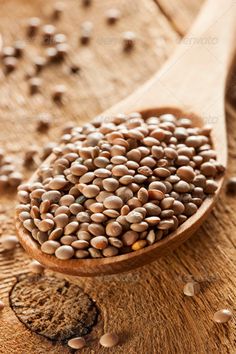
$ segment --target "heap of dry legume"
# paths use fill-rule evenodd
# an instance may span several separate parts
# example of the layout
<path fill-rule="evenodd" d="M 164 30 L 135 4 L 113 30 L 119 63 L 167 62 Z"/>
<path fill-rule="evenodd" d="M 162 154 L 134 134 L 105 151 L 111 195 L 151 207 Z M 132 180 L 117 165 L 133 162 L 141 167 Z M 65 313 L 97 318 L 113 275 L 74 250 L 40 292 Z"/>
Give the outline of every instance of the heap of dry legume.
<path fill-rule="evenodd" d="M 16 166 L 14 166 L 13 161 L 14 161 L 11 157 L 6 155 L 6 152 L 2 149 L 0 147 L 0 192 L 4 191 L 7 188 L 15 188 L 15 189 L 22 183 L 23 177 L 21 172 L 16 171 Z"/>
<path fill-rule="evenodd" d="M 62 137 L 60 145 L 54 149 L 55 158 L 48 167 L 42 166 L 39 170 L 37 182 L 19 187 L 18 197 L 21 204 L 17 209 L 20 220 L 24 227 L 41 246 L 42 253 L 55 254 L 58 259 L 108 257 L 141 249 L 156 242 L 176 229 L 198 210 L 205 198 L 217 190 L 216 176 L 225 169 L 216 162 L 216 154 L 211 145 L 209 127 L 199 128 L 192 127 L 192 120 L 185 118 L 178 119 L 170 113 L 144 120 L 140 114 L 134 113 L 128 116 L 118 115 L 109 121 L 103 122 L 99 120 L 73 129 Z"/>

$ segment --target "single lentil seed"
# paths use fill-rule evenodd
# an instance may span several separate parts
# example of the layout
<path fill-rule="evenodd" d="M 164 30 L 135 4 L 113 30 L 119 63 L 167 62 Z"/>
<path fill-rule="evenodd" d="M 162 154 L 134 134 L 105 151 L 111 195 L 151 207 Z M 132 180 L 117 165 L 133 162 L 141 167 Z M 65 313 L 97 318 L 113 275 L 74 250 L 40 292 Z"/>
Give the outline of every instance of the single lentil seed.
<path fill-rule="evenodd" d="M 65 260 L 72 258 L 74 254 L 74 248 L 69 245 L 65 245 L 58 247 L 55 252 L 55 255 L 58 259 Z"/>
<path fill-rule="evenodd" d="M 86 342 L 84 338 L 82 337 L 77 337 L 70 339 L 67 343 L 70 348 L 78 350 L 84 348 L 86 346 Z"/>
<path fill-rule="evenodd" d="M 4 250 L 12 250 L 16 248 L 16 247 L 19 243 L 18 238 L 16 236 L 12 235 L 6 235 L 8 236 L 3 236 L 0 240 L 1 246 L 2 246 Z"/>
<path fill-rule="evenodd" d="M 119 337 L 114 333 L 107 333 L 103 335 L 100 339 L 99 343 L 104 347 L 109 348 L 113 347 L 117 345 L 119 341 Z"/>
<path fill-rule="evenodd" d="M 97 236 L 91 239 L 91 245 L 96 249 L 102 250 L 106 248 L 108 244 L 108 241 L 106 237 L 102 236 Z"/>
<path fill-rule="evenodd" d="M 38 261 L 34 260 L 30 263 L 29 267 L 31 272 L 37 274 L 42 274 L 44 272 L 44 268 Z"/>
<path fill-rule="evenodd" d="M 226 187 L 227 193 L 232 194 L 236 194 L 236 177 L 233 177 L 229 178 L 226 184 Z"/>
<path fill-rule="evenodd" d="M 217 323 L 227 323 L 230 319 L 231 321 L 231 319 L 233 315 L 231 311 L 232 310 L 226 309 L 222 309 L 214 313 L 213 317 L 213 321 Z"/>
<path fill-rule="evenodd" d="M 200 291 L 200 286 L 198 282 L 192 281 L 187 283 L 186 283 L 183 289 L 183 293 L 187 296 L 193 296 L 197 295 Z"/>

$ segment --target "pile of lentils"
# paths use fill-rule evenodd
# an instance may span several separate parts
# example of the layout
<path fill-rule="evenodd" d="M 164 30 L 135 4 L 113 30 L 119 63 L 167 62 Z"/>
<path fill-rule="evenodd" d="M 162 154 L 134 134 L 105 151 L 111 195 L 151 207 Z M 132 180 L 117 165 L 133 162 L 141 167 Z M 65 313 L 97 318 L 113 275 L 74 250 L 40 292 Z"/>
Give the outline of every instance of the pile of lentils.
<path fill-rule="evenodd" d="M 22 183 L 23 177 L 22 173 L 21 173 L 16 170 L 16 166 L 13 164 L 14 160 L 9 156 L 7 156 L 6 152 L 2 149 L 0 147 L 0 192 L 1 192 L 7 189 L 11 188 L 15 189 Z"/>
<path fill-rule="evenodd" d="M 216 161 L 216 153 L 212 148 L 210 136 L 210 127 L 197 128 L 192 126 L 192 121 L 187 118 L 177 118 L 171 114 L 149 117 L 145 120 L 138 112 L 128 115 L 120 114 L 106 121 L 98 119 L 81 127 L 76 127 L 62 137 L 59 145 L 53 149 L 54 157 L 47 165 L 42 165 L 38 171 L 38 179 L 34 183 L 20 186 L 18 193 L 20 204 L 17 209 L 19 219 L 24 227 L 41 246 L 42 252 L 55 255 L 58 259 L 110 257 L 139 250 L 158 241 L 175 230 L 198 210 L 205 198 L 211 196 L 217 189 L 216 177 L 224 171 L 224 167 Z"/>

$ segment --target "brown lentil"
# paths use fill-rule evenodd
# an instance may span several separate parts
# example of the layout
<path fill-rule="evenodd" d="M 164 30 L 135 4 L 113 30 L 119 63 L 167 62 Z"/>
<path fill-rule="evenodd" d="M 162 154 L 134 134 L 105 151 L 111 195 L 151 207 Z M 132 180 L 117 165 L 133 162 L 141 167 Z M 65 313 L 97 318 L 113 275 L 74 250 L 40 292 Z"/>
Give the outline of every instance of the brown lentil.
<path fill-rule="evenodd" d="M 63 245 L 59 247 L 58 247 L 55 252 L 55 255 L 58 259 L 65 260 L 72 258 L 74 254 L 74 248 L 69 245 Z"/>
<path fill-rule="evenodd" d="M 56 30 L 55 26 L 51 25 L 52 24 L 48 24 L 44 25 L 42 29 L 43 37 L 43 44 L 48 45 L 52 43 L 53 41 L 53 37 L 56 31 Z"/>
<path fill-rule="evenodd" d="M 126 202 L 133 197 L 132 185 L 130 185 L 130 188 L 124 186 L 117 189 L 115 193 L 123 202 Z"/>
<path fill-rule="evenodd" d="M 54 221 L 57 227 L 62 228 L 64 228 L 68 223 L 68 221 L 69 219 L 67 214 L 61 213 L 62 214 L 58 214 L 54 219 Z"/>
<path fill-rule="evenodd" d="M 103 211 L 103 215 L 104 214 L 109 217 L 112 218 L 120 217 L 118 216 L 120 215 L 118 211 L 111 209 L 107 209 Z"/>
<path fill-rule="evenodd" d="M 229 178 L 226 184 L 226 187 L 227 193 L 232 194 L 236 194 L 236 177 L 233 177 Z"/>
<path fill-rule="evenodd" d="M 119 236 L 122 232 L 122 227 L 118 222 L 114 221 L 115 222 L 109 222 L 106 227 L 106 234 L 109 236 L 115 237 Z"/>
<path fill-rule="evenodd" d="M 36 34 L 41 23 L 41 20 L 40 19 L 36 17 L 33 17 L 28 20 L 27 35 L 30 37 L 36 36 L 34 35 Z"/>
<path fill-rule="evenodd" d="M 67 343 L 69 347 L 73 349 L 77 349 L 76 350 L 84 348 L 86 346 L 86 342 L 84 338 L 82 337 L 77 337 L 70 339 Z"/>
<path fill-rule="evenodd" d="M 102 253 L 104 257 L 112 257 L 117 255 L 119 251 L 118 250 L 116 247 L 112 246 L 110 246 L 106 247 L 105 249 L 103 249 Z"/>
<path fill-rule="evenodd" d="M 81 31 L 80 40 L 81 44 L 85 45 L 88 44 L 91 38 L 92 34 L 93 27 L 93 23 L 89 21 L 85 21 L 81 26 Z"/>
<path fill-rule="evenodd" d="M 43 252 L 47 254 L 54 254 L 57 248 L 60 247 L 61 244 L 59 242 L 51 240 L 47 240 L 49 241 L 45 241 L 41 246 L 42 253 Z"/>
<path fill-rule="evenodd" d="M 42 274 L 44 272 L 44 268 L 38 261 L 34 260 L 30 263 L 29 267 L 31 272 L 37 274 Z"/>
<path fill-rule="evenodd" d="M 110 192 L 114 192 L 119 186 L 119 181 L 114 178 L 107 178 L 103 180 L 102 184 L 104 189 Z"/>
<path fill-rule="evenodd" d="M 37 123 L 37 131 L 42 132 L 46 132 L 50 127 L 52 122 L 52 118 L 50 114 L 46 113 L 41 113 L 36 117 Z"/>
<path fill-rule="evenodd" d="M 12 72 L 16 69 L 18 62 L 17 58 L 13 57 L 5 57 L 3 60 L 4 67 L 6 75 L 7 74 L 8 74 Z"/>
<path fill-rule="evenodd" d="M 134 32 L 128 31 L 123 33 L 123 47 L 125 51 L 129 51 L 129 50 L 133 49 L 133 48 L 135 44 L 136 36 Z"/>
<path fill-rule="evenodd" d="M 176 172 L 178 176 L 182 179 L 187 182 L 192 182 L 195 176 L 195 174 L 193 168 L 192 168 L 188 166 L 184 166 L 179 168 L 178 168 L 177 172 Z"/>
<path fill-rule="evenodd" d="M 123 206 L 123 202 L 121 198 L 116 196 L 110 196 L 106 198 L 105 198 L 104 202 L 104 206 L 109 209 L 109 208 L 114 209 L 119 209 Z"/>
<path fill-rule="evenodd" d="M 4 250 L 11 250 L 15 249 L 19 242 L 17 237 L 13 235 L 6 235 L 8 236 L 4 236 L 0 239 L 0 243 Z"/>
<path fill-rule="evenodd" d="M 25 47 L 25 42 L 20 40 L 17 40 L 14 44 L 15 57 L 17 58 L 21 58 L 23 55 L 23 54 Z"/>
<path fill-rule="evenodd" d="M 53 90 L 52 96 L 53 100 L 57 103 L 62 103 L 63 98 L 66 92 L 66 88 L 65 86 L 61 84 L 62 85 L 58 85 L 54 87 L 54 92 Z"/>
<path fill-rule="evenodd" d="M 61 19 L 60 18 L 62 14 L 64 9 L 64 5 L 63 2 L 59 2 L 55 3 L 55 4 L 53 8 L 52 18 L 55 20 Z"/>
<path fill-rule="evenodd" d="M 104 347 L 109 348 L 113 347 L 117 345 L 119 341 L 119 337 L 114 333 L 107 333 L 103 335 L 100 339 L 99 343 Z"/>
<path fill-rule="evenodd" d="M 94 247 L 96 249 L 102 250 L 106 248 L 108 244 L 108 241 L 106 237 L 104 236 L 97 236 L 93 238 L 92 237 L 90 244 L 91 242 L 92 247 Z"/>
<path fill-rule="evenodd" d="M 230 319 L 231 321 L 231 319 L 233 315 L 231 311 L 232 310 L 226 309 L 222 309 L 214 313 L 213 320 L 214 322 L 219 323 L 227 323 Z"/>
<path fill-rule="evenodd" d="M 117 248 L 119 248 L 123 247 L 123 242 L 119 239 L 115 237 L 109 237 L 108 240 L 111 245 Z"/>
<path fill-rule="evenodd" d="M 200 170 L 202 174 L 208 177 L 214 177 L 216 175 L 217 171 L 216 167 L 210 162 L 204 162 L 201 166 Z"/>
<path fill-rule="evenodd" d="M 46 232 L 52 229 L 54 225 L 54 224 L 53 220 L 49 219 L 45 219 L 41 221 L 40 220 L 38 227 L 40 231 L 45 232 Z"/>
<path fill-rule="evenodd" d="M 120 11 L 118 10 L 120 9 L 112 8 L 108 10 L 107 9 L 106 16 L 106 17 L 108 24 L 112 24 L 116 23 L 119 19 L 121 15 Z"/>
<path fill-rule="evenodd" d="M 80 259 L 87 258 L 88 258 L 89 254 L 90 253 L 86 250 L 77 250 L 75 253 L 75 257 Z"/>
<path fill-rule="evenodd" d="M 206 184 L 204 188 L 204 192 L 207 194 L 212 194 L 217 190 L 218 186 L 216 181 L 212 180 L 208 180 L 207 179 Z"/>
<path fill-rule="evenodd" d="M 187 296 L 192 296 L 197 295 L 200 291 L 200 284 L 198 282 L 192 281 L 187 283 L 186 283 L 183 289 L 183 293 Z"/>

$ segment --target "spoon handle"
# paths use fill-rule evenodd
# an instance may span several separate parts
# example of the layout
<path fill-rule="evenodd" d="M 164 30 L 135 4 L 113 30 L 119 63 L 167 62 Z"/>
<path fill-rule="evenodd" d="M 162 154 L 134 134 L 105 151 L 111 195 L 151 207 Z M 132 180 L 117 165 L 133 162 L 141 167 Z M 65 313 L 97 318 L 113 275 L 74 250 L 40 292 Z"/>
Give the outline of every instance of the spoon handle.
<path fill-rule="evenodd" d="M 180 43 L 175 52 L 160 70 L 147 82 L 130 96 L 106 112 L 108 113 L 125 112 L 135 110 L 142 111 L 168 107 L 179 108 L 185 111 L 192 111 L 205 119 L 207 123 L 219 116 L 219 112 L 224 113 L 224 100 L 226 79 L 230 68 L 235 50 L 236 28 L 236 0 L 207 0 L 203 6 L 195 22 L 189 32 Z"/>

